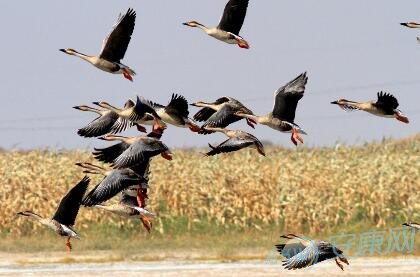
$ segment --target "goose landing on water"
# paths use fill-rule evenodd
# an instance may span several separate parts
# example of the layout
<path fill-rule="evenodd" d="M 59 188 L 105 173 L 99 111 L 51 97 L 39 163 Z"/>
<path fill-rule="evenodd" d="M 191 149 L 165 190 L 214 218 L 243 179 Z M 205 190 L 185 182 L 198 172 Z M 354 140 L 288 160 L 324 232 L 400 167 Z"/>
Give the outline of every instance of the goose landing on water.
<path fill-rule="evenodd" d="M 73 226 L 79 210 L 82 199 L 86 191 L 90 180 L 86 175 L 82 180 L 71 189 L 62 199 L 58 207 L 56 212 L 52 218 L 44 218 L 37 214 L 31 211 L 25 211 L 17 213 L 19 215 L 26 216 L 34 219 L 43 225 L 51 229 L 59 235 L 67 238 L 66 246 L 68 251 L 72 251 L 72 247 L 70 241 L 71 238 L 75 238 L 80 239 L 80 236 L 73 230 L 71 226 Z"/>
<path fill-rule="evenodd" d="M 128 9 L 127 13 L 122 16 L 120 15 L 110 34 L 104 39 L 101 52 L 99 56 L 89 56 L 81 53 L 71 48 L 63 49 L 58 50 L 70 55 L 76 56 L 90 63 L 101 70 L 111 73 L 118 74 L 122 74 L 127 80 L 133 81 L 132 75 L 136 74 L 132 69 L 120 62 L 123 58 L 128 47 L 135 24 L 136 14 L 133 9 Z"/>
<path fill-rule="evenodd" d="M 202 24 L 195 21 L 189 21 L 182 24 L 191 27 L 197 27 L 201 29 L 205 32 L 210 36 L 215 38 L 221 41 L 231 44 L 237 44 L 241 48 L 249 49 L 249 45 L 247 41 L 238 35 L 243 24 L 246 14 L 249 0 L 231 0 L 226 4 L 223 15 L 217 27 L 211 28 L 207 27 Z"/>
<path fill-rule="evenodd" d="M 401 113 L 402 112 L 396 108 L 399 106 L 398 100 L 392 95 L 388 93 L 380 92 L 377 95 L 377 101 L 359 102 L 352 101 L 344 99 L 340 99 L 336 101 L 331 102 L 331 104 L 335 104 L 344 110 L 348 111 L 357 110 L 361 110 L 377 116 L 383 117 L 394 118 L 404 123 L 409 123 L 409 119 Z"/>

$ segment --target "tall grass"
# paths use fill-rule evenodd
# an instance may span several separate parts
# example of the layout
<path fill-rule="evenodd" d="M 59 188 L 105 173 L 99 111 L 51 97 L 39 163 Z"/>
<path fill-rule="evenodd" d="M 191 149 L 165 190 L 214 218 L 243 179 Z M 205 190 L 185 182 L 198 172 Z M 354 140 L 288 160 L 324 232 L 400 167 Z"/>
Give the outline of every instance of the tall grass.
<path fill-rule="evenodd" d="M 332 148 L 313 148 L 283 149 L 279 147 L 267 148 L 267 158 L 258 156 L 251 149 L 230 154 L 207 158 L 198 150 L 174 150 L 174 159 L 169 162 L 157 156 L 152 162 L 152 171 L 149 209 L 158 215 L 153 228 L 163 234 L 171 228 L 171 222 L 182 220 L 188 231 L 209 222 L 220 228 L 262 229 L 269 225 L 291 232 L 311 234 L 329 233 L 334 230 L 350 230 L 361 227 L 386 227 L 401 223 L 408 218 L 416 220 L 420 219 L 420 150 L 420 135 L 413 138 L 397 141 L 391 140 L 357 147 L 339 146 Z M 93 161 L 89 153 L 82 151 L 63 151 L 35 150 L 24 152 L 13 151 L 0 153 L 0 229 L 1 233 L 25 234 L 37 229 L 39 225 L 15 216 L 17 211 L 29 209 L 46 216 L 51 216 L 61 198 L 83 175 L 74 162 Z M 96 224 L 139 228 L 136 222 L 109 215 L 93 208 L 82 208 L 75 227 L 80 230 Z M 101 179 L 94 176 L 92 186 Z"/>

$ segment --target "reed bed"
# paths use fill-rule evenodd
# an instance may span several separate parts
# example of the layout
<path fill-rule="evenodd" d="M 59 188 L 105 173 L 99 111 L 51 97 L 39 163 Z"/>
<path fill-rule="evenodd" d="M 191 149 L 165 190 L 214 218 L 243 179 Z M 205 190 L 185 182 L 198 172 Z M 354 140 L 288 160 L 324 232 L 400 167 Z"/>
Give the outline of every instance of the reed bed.
<path fill-rule="evenodd" d="M 287 149 L 272 147 L 267 149 L 268 156 L 264 158 L 249 150 L 209 158 L 204 156 L 200 150 L 174 150 L 174 159 L 169 162 L 157 156 L 152 162 L 152 170 L 149 209 L 158 215 L 154 228 L 162 233 L 166 232 L 164 223 L 184 218 L 190 229 L 201 222 L 210 222 L 218 226 L 261 229 L 268 225 L 278 225 L 280 230 L 311 233 L 324 233 L 337 228 L 349 228 L 354 225 L 385 227 L 405 219 L 420 219 L 420 150 L 420 135 L 399 141 L 389 140 L 357 147 L 339 146 L 332 148 L 307 148 Z M 39 225 L 15 216 L 17 211 L 29 209 L 46 216 L 52 215 L 59 201 L 66 191 L 84 176 L 74 162 L 94 160 L 87 151 L 62 151 L 34 150 L 25 152 L 13 151 L 0 152 L 0 232 L 20 234 L 39 228 Z M 79 229 L 87 228 L 92 224 L 104 223 L 117 226 L 132 226 L 132 220 L 122 219 L 91 208 L 82 208 L 75 227 Z M 91 187 L 101 178 L 94 176 Z"/>

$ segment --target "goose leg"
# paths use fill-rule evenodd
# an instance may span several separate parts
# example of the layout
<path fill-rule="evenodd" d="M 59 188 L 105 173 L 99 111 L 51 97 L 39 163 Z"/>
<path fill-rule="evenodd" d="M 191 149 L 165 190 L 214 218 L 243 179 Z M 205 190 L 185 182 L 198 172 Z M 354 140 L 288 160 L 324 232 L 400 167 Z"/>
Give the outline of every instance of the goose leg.
<path fill-rule="evenodd" d="M 335 261 L 338 267 L 343 271 L 344 271 L 344 268 L 342 264 L 341 265 L 336 257 L 335 260 Z"/>
<path fill-rule="evenodd" d="M 257 124 L 256 121 L 252 120 L 253 119 L 246 118 L 246 121 L 249 126 L 253 128 L 255 128 L 254 124 Z"/>
<path fill-rule="evenodd" d="M 237 43 L 240 48 L 248 49 L 250 48 L 248 42 L 245 40 L 239 37 L 236 38 Z"/>
<path fill-rule="evenodd" d="M 72 246 L 70 240 L 71 237 L 69 237 L 71 236 L 67 237 L 66 243 L 66 247 L 68 252 L 71 252 L 72 248 Z"/>
<path fill-rule="evenodd" d="M 189 124 L 188 127 L 192 132 L 198 132 L 202 129 L 200 127 L 194 124 Z"/>
<path fill-rule="evenodd" d="M 141 125 L 136 123 L 137 124 L 135 124 L 138 131 L 141 132 L 146 133 L 147 131 L 145 127 Z"/>
<path fill-rule="evenodd" d="M 128 70 L 124 68 L 122 69 L 122 73 L 124 77 L 125 78 L 131 81 L 132 83 L 133 79 Z"/>
<path fill-rule="evenodd" d="M 137 201 L 140 208 L 145 208 L 146 204 L 144 200 L 148 198 L 147 191 L 147 189 L 143 189 L 139 188 L 137 191 Z M 152 227 L 152 223 L 151 219 L 147 216 L 142 214 L 140 214 L 140 217 L 139 217 L 143 225 L 148 232 L 149 234 L 150 232 Z"/>
<path fill-rule="evenodd" d="M 168 151 L 164 151 L 166 152 L 161 153 L 161 155 L 164 159 L 168 160 L 172 160 L 172 156 Z"/>
<path fill-rule="evenodd" d="M 166 126 L 163 125 L 159 123 L 158 119 L 155 117 L 153 119 L 154 124 L 153 129 L 156 125 L 156 129 L 158 129 L 162 130 L 166 129 Z"/>
<path fill-rule="evenodd" d="M 298 142 L 298 141 L 302 143 L 303 145 L 303 140 L 300 136 L 296 128 L 292 128 L 292 131 L 291 140 L 294 144 L 295 145 L 297 146 Z"/>

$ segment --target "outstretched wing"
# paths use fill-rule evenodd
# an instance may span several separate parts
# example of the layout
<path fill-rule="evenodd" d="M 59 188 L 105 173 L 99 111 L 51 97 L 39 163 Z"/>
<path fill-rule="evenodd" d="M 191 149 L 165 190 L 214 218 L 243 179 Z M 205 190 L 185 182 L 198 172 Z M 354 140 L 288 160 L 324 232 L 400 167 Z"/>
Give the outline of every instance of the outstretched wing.
<path fill-rule="evenodd" d="M 90 177 L 84 176 L 84 178 L 69 191 L 62 199 L 52 219 L 53 219 L 62 224 L 68 226 L 74 225 L 80 206 L 83 197 L 86 191 L 90 181 Z"/>
<path fill-rule="evenodd" d="M 225 31 L 230 32 L 236 35 L 239 35 L 240 30 L 244 22 L 248 6 L 249 0 L 230 0 L 226 5 L 221 19 L 219 23 L 218 28 Z"/>
<path fill-rule="evenodd" d="M 94 150 L 92 153 L 95 159 L 107 163 L 111 163 L 127 149 L 130 145 L 124 142 L 123 142 L 104 148 L 94 148 Z"/>
<path fill-rule="evenodd" d="M 275 101 L 272 113 L 272 115 L 276 118 L 287 121 L 293 123 L 298 102 L 303 97 L 308 78 L 307 79 L 306 72 L 300 75 L 293 80 L 288 83 L 284 86 L 278 89 L 275 93 Z"/>
<path fill-rule="evenodd" d="M 231 124 L 242 119 L 241 117 L 235 115 L 236 109 L 230 105 L 226 103 L 220 110 L 215 113 L 204 123 L 202 127 L 202 131 L 199 132 L 199 134 L 208 134 L 213 132 L 205 130 L 203 129 L 206 127 L 218 127 L 222 128 L 226 127 Z"/>
<path fill-rule="evenodd" d="M 375 104 L 376 106 L 381 108 L 385 110 L 396 110 L 399 105 L 398 100 L 392 95 L 388 93 L 382 91 L 377 93 L 377 97 L 378 97 L 377 101 Z"/>
<path fill-rule="evenodd" d="M 111 112 L 99 117 L 90 122 L 87 126 L 84 127 L 79 129 L 77 133 L 81 136 L 84 137 L 95 137 L 104 135 L 109 133 L 112 132 L 114 126 L 118 119 L 118 115 L 114 113 Z"/>
<path fill-rule="evenodd" d="M 169 103 L 165 108 L 165 112 L 168 114 L 177 116 L 187 118 L 189 114 L 188 107 L 188 103 L 187 101 L 182 95 L 172 94 L 171 100 Z"/>
<path fill-rule="evenodd" d="M 91 190 L 83 200 L 82 203 L 85 206 L 91 206 L 99 204 L 106 201 L 110 199 L 123 190 L 133 185 L 139 184 L 144 179 L 140 176 L 139 176 L 129 169 L 115 169 L 101 181 L 96 187 Z"/>
<path fill-rule="evenodd" d="M 202 122 L 208 120 L 216 111 L 210 108 L 205 107 L 201 109 L 193 116 L 194 121 Z M 221 104 L 227 102 L 228 102 L 231 100 L 227 97 L 220 97 L 222 98 L 218 98 L 213 104 Z"/>
<path fill-rule="evenodd" d="M 215 147 L 209 144 L 210 148 L 212 148 L 212 150 L 205 154 L 208 156 L 212 156 L 221 153 L 225 153 L 237 151 L 239 150 L 247 147 L 254 144 L 254 141 L 250 140 L 245 140 L 237 138 L 228 138 L 230 139 L 226 140 L 217 146 Z"/>
<path fill-rule="evenodd" d="M 104 39 L 101 53 L 100 58 L 119 63 L 124 56 L 129 44 L 134 29 L 136 16 L 136 12 L 131 8 L 122 16 L 120 15 L 117 21 L 108 37 Z"/>

